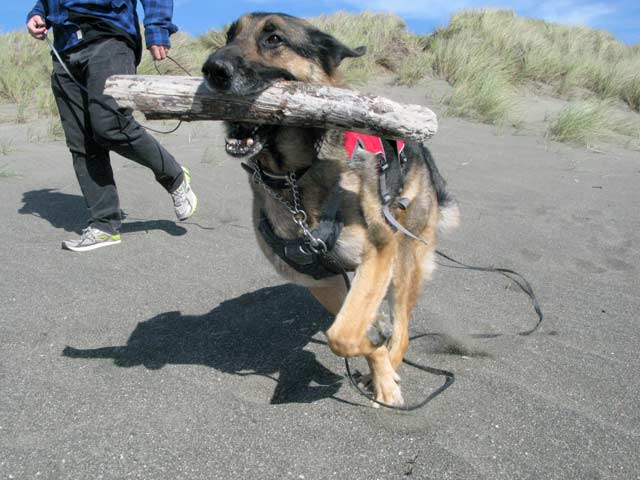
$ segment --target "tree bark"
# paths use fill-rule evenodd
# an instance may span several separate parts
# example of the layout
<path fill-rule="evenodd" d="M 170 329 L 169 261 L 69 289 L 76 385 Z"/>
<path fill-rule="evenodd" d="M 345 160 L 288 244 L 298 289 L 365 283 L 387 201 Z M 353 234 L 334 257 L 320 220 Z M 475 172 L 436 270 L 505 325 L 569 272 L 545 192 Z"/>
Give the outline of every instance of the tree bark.
<path fill-rule="evenodd" d="M 401 104 L 385 98 L 363 94 L 356 91 L 300 82 L 279 82 L 261 92 L 247 96 L 239 96 L 207 89 L 201 78 L 161 76 L 119 76 L 111 76 L 106 83 L 105 94 L 113 96 L 121 107 L 141 111 L 149 120 L 168 119 L 178 119 L 186 121 L 216 120 L 317 128 L 337 128 L 371 134 L 390 139 L 400 139 L 424 142 L 437 132 L 437 118 L 434 112 L 423 106 Z"/>

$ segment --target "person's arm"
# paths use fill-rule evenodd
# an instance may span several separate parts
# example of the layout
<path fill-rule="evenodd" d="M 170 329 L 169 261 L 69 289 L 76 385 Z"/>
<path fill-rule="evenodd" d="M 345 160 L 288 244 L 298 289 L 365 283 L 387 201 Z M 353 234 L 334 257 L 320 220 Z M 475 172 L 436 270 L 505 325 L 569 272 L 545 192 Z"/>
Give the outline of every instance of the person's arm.
<path fill-rule="evenodd" d="M 163 60 L 171 46 L 170 39 L 170 35 L 178 31 L 178 27 L 172 23 L 173 11 L 173 0 L 140 0 L 144 8 L 145 16 L 144 20 L 145 34 L 145 43 L 155 60 Z"/>
<path fill-rule="evenodd" d="M 32 10 L 27 14 L 27 28 L 31 36 L 39 40 L 44 40 L 48 32 L 46 21 L 47 10 L 42 0 L 38 0 Z"/>

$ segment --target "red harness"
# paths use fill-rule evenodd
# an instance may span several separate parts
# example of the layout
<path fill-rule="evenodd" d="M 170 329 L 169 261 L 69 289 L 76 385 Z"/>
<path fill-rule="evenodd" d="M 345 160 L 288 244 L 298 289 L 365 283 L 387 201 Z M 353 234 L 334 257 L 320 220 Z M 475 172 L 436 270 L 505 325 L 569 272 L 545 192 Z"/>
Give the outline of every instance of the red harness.
<path fill-rule="evenodd" d="M 373 136 L 350 131 L 345 133 L 345 140 L 344 144 L 349 158 L 351 158 L 357 145 L 359 144 L 368 151 L 376 155 L 380 155 L 385 156 L 383 144 L 381 138 Z M 403 152 L 405 145 L 403 141 L 397 139 L 397 150 L 399 155 Z"/>
<path fill-rule="evenodd" d="M 349 131 L 345 133 L 345 148 L 349 158 L 353 158 L 352 157 L 357 145 L 375 155 L 378 161 L 379 191 L 383 205 L 388 205 L 401 190 L 403 185 L 407 158 L 404 152 L 405 144 L 402 140 L 396 140 L 397 152 L 397 163 L 392 159 L 387 159 L 382 139 L 378 137 L 363 134 Z"/>

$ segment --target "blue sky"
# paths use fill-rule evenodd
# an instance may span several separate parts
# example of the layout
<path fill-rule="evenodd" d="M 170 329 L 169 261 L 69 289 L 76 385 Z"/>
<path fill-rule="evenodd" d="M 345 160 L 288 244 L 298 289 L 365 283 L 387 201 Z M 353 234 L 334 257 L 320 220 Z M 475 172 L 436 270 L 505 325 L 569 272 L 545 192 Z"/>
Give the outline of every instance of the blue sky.
<path fill-rule="evenodd" d="M 219 27 L 250 11 L 279 11 L 298 16 L 312 16 L 338 10 L 359 11 L 365 9 L 384 12 L 392 11 L 403 17 L 413 32 L 428 33 L 437 26 L 446 24 L 451 13 L 464 8 L 495 7 L 513 8 L 521 15 L 562 23 L 586 25 L 611 31 L 617 38 L 628 43 L 640 43 L 640 0 L 614 0 L 610 1 L 570 0 L 347 0 L 276 0 L 174 0 L 175 5 L 174 20 L 183 30 L 193 34 L 202 33 L 213 27 Z M 17 2 L 3 0 L 0 9 L 0 30 L 5 31 L 23 27 L 25 14 L 32 4 L 31 0 Z"/>

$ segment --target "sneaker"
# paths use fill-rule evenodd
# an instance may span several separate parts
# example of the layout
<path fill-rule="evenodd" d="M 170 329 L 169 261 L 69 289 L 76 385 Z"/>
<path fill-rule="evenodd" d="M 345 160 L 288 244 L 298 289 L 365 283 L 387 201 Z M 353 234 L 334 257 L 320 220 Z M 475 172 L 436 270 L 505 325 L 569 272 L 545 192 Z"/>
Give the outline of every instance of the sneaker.
<path fill-rule="evenodd" d="M 191 217 L 194 213 L 197 207 L 197 198 L 190 186 L 191 176 L 189 171 L 186 167 L 182 167 L 184 174 L 184 179 L 181 185 L 171 194 L 173 199 L 175 213 L 178 220 L 183 221 Z"/>
<path fill-rule="evenodd" d="M 80 252 L 88 251 L 107 246 L 114 245 L 121 243 L 121 238 L 120 234 L 110 234 L 94 227 L 89 226 L 89 227 L 83 230 L 82 235 L 79 240 L 70 240 L 62 242 L 62 248 L 73 251 Z"/>

